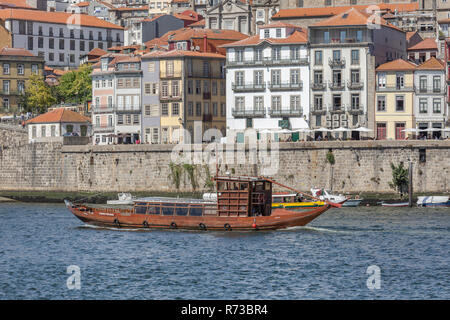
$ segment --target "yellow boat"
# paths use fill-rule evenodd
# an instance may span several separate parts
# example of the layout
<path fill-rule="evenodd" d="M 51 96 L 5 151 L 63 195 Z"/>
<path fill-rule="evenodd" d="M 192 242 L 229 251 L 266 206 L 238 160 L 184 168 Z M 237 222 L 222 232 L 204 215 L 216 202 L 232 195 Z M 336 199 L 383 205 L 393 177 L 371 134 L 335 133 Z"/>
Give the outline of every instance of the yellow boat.
<path fill-rule="evenodd" d="M 288 208 L 293 209 L 297 208 L 318 207 L 322 206 L 326 203 L 323 201 L 301 201 L 304 199 L 300 195 L 296 194 L 272 194 L 272 208 Z"/>

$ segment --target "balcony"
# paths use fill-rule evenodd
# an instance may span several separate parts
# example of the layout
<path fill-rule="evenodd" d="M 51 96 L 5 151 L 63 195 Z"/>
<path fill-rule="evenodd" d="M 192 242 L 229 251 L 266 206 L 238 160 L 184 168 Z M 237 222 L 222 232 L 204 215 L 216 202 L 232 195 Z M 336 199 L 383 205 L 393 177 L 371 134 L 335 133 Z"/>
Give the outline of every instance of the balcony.
<path fill-rule="evenodd" d="M 347 88 L 350 90 L 362 90 L 364 87 L 364 83 L 362 82 L 357 82 L 347 81 Z"/>
<path fill-rule="evenodd" d="M 326 114 L 326 110 L 321 106 L 320 107 L 318 106 L 313 106 L 315 107 L 311 110 L 311 114 L 316 115 L 324 115 Z"/>
<path fill-rule="evenodd" d="M 395 85 L 389 86 L 387 85 L 383 87 L 377 86 L 376 87 L 376 91 L 379 92 L 403 92 L 414 91 L 415 87 L 413 86 L 399 86 Z"/>
<path fill-rule="evenodd" d="M 297 90 L 301 91 L 303 87 L 303 85 L 302 81 L 297 82 L 295 83 L 291 82 L 287 81 L 289 82 L 280 82 L 276 83 L 268 82 L 268 88 L 272 91 L 280 91 Z"/>
<path fill-rule="evenodd" d="M 0 95 L 4 95 L 15 96 L 24 94 L 24 91 L 12 90 L 5 90 L 7 91 L 0 90 Z"/>
<path fill-rule="evenodd" d="M 272 107 L 269 111 L 270 116 L 273 117 L 302 117 L 302 110 L 301 108 L 295 109 L 296 108 L 276 109 L 272 109 Z"/>
<path fill-rule="evenodd" d="M 351 108 L 350 108 L 347 110 L 349 114 L 354 115 L 360 115 L 364 114 L 364 109 L 362 105 L 352 105 Z"/>
<path fill-rule="evenodd" d="M 266 114 L 265 109 L 243 109 L 233 108 L 232 111 L 232 116 L 235 118 L 254 118 L 265 117 Z"/>
<path fill-rule="evenodd" d="M 345 89 L 345 86 L 343 82 L 331 82 L 331 80 L 328 84 L 328 88 L 329 86 L 330 90 L 335 91 L 341 91 Z"/>
<path fill-rule="evenodd" d="M 160 95 L 160 100 L 163 101 L 167 101 L 180 100 L 182 99 L 181 95 Z"/>
<path fill-rule="evenodd" d="M 93 131 L 94 133 L 109 132 L 114 132 L 114 126 L 110 125 L 100 126 L 102 125 L 95 124 L 93 127 Z"/>
<path fill-rule="evenodd" d="M 266 84 L 264 83 L 249 83 L 237 84 L 233 83 L 232 86 L 232 90 L 235 92 L 250 92 L 265 91 L 266 88 Z"/>
<path fill-rule="evenodd" d="M 322 82 L 315 82 L 311 83 L 311 89 L 315 91 L 319 91 L 326 90 L 326 83 Z"/>
<path fill-rule="evenodd" d="M 346 109 L 347 108 L 343 105 L 334 105 L 330 107 L 328 111 L 332 114 L 344 114 Z"/>
<path fill-rule="evenodd" d="M 93 105 L 91 108 L 91 112 L 96 114 L 107 113 L 113 113 L 115 108 L 115 106 L 113 105 Z"/>
<path fill-rule="evenodd" d="M 329 62 L 329 66 L 334 69 L 338 69 L 346 67 L 345 66 L 345 60 L 344 58 L 338 59 L 331 59 L 330 57 Z"/>
<path fill-rule="evenodd" d="M 289 58 L 276 59 L 272 57 L 265 57 L 263 59 L 259 59 L 237 60 L 227 60 L 227 66 L 252 66 L 283 65 L 309 65 L 309 57 Z"/>
<path fill-rule="evenodd" d="M 131 113 L 136 114 L 141 113 L 141 107 L 139 106 L 117 106 L 115 109 L 116 113 Z"/>
<path fill-rule="evenodd" d="M 418 94 L 445 94 L 445 88 L 435 87 L 415 87 L 415 93 Z"/>

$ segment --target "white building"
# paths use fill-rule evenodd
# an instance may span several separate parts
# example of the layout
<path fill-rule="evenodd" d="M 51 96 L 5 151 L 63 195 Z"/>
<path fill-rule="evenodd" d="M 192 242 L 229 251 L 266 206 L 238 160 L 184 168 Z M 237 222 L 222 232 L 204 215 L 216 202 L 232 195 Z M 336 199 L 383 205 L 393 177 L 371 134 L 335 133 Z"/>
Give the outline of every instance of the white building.
<path fill-rule="evenodd" d="M 227 50 L 227 82 L 226 86 L 227 104 L 227 141 L 243 142 L 245 129 L 252 128 L 257 130 L 286 128 L 295 129 L 308 127 L 307 123 L 309 112 L 309 54 L 307 46 L 307 35 L 304 29 L 293 25 L 278 22 L 260 27 L 257 35 L 224 46 Z"/>
<path fill-rule="evenodd" d="M 20 9 L 2 9 L 0 12 L 0 29 L 4 27 L 11 36 L 12 47 L 17 48 L 24 48 L 36 55 L 42 56 L 48 66 L 59 67 L 77 67 L 79 64 L 79 58 L 95 48 L 106 49 L 110 47 L 123 45 L 123 40 L 124 32 L 122 27 L 86 14 L 73 14 L 61 12 L 50 12 Z"/>
<path fill-rule="evenodd" d="M 82 137 L 90 137 L 91 135 L 92 128 L 90 119 L 78 113 L 65 108 L 58 108 L 29 120 L 26 123 L 28 128 L 29 142 L 52 142 L 61 141 L 63 136 L 70 136 L 74 135 Z"/>
<path fill-rule="evenodd" d="M 354 138 L 359 139 L 359 132 L 354 130 L 360 127 L 367 127 L 374 131 L 375 121 L 374 107 L 375 85 L 375 68 L 385 62 L 400 58 L 406 58 L 406 37 L 405 32 L 390 24 L 381 18 L 372 15 L 364 11 L 353 8 L 342 13 L 316 23 L 309 27 L 309 39 L 311 54 L 311 119 L 310 124 L 312 129 L 325 127 L 331 130 L 343 127 L 353 131 L 351 133 L 335 133 L 335 137 L 341 137 L 345 139 L 350 135 Z M 316 137 L 323 134 L 316 131 Z"/>
<path fill-rule="evenodd" d="M 446 87 L 445 64 L 444 62 L 433 57 L 428 60 L 416 68 L 414 72 L 414 85 L 415 89 L 414 106 L 414 112 L 418 129 L 443 129 L 448 115 L 446 99 Z M 439 130 L 430 133 L 430 137 L 441 137 L 443 133 Z"/>

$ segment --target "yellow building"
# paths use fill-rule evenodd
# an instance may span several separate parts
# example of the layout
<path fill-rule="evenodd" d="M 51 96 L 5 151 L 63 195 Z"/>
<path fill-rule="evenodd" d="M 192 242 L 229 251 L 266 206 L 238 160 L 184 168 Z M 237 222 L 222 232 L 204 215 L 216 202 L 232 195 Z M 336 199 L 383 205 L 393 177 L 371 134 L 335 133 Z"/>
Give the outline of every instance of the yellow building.
<path fill-rule="evenodd" d="M 414 105 L 414 73 L 416 65 L 402 59 L 399 59 L 382 64 L 376 69 L 376 81 L 375 108 L 376 135 L 377 139 L 382 140 L 386 139 L 391 140 L 402 140 L 406 138 L 408 133 L 403 130 L 415 128 Z"/>
<path fill-rule="evenodd" d="M 0 113 L 7 114 L 17 113 L 22 111 L 21 100 L 22 96 L 25 92 L 25 84 L 29 77 L 33 74 L 39 75 L 43 80 L 44 58 L 37 56 L 35 56 L 30 52 L 24 49 L 19 49 L 6 47 L 2 47 L 0 51 Z"/>
<path fill-rule="evenodd" d="M 160 88 L 161 124 L 161 143 L 193 142 L 198 143 L 216 140 L 225 135 L 226 117 L 225 72 L 224 74 L 225 56 L 214 53 L 207 53 L 192 51 L 174 50 L 160 55 Z"/>

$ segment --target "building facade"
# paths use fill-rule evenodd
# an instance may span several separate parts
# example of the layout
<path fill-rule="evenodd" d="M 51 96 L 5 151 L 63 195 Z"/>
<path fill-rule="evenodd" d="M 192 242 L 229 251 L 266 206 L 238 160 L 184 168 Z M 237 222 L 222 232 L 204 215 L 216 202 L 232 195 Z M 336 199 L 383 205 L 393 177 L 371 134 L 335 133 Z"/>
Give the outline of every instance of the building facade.
<path fill-rule="evenodd" d="M 34 10 L 13 9 L 4 9 L 0 11 L 0 17 L 5 29 L 11 36 L 12 47 L 17 48 L 25 48 L 33 54 L 44 58 L 46 65 L 57 67 L 78 67 L 80 57 L 95 48 L 105 49 L 112 46 L 119 45 L 123 45 L 123 28 L 103 20 L 84 14 L 73 14 L 58 12 L 44 12 L 40 11 L 38 15 Z M 79 27 L 73 27 L 72 23 L 81 26 Z M 4 27 L 0 25 L 0 29 Z"/>
<path fill-rule="evenodd" d="M 415 68 L 414 77 L 415 89 L 414 112 L 417 125 L 416 126 L 419 130 L 432 129 L 436 129 L 436 131 L 429 131 L 428 137 L 439 137 L 443 136 L 443 132 L 439 130 L 445 128 L 445 123 L 448 118 L 448 114 L 446 98 L 446 87 L 445 66 L 444 62 L 435 58 L 431 58 Z M 427 135 L 426 132 L 421 135 Z"/>
<path fill-rule="evenodd" d="M 381 65 L 376 69 L 377 84 L 376 85 L 376 109 L 375 113 L 376 123 L 376 138 L 379 140 L 404 140 L 408 135 L 406 130 L 414 129 L 416 125 L 414 114 L 414 95 L 415 91 L 414 82 L 414 73 L 416 65 L 408 61 L 402 59 L 398 59 Z"/>
<path fill-rule="evenodd" d="M 141 82 L 142 74 L 139 57 L 122 54 L 108 54 L 101 57 L 99 62 L 93 65 L 92 79 L 93 83 L 92 88 L 92 105 L 91 109 L 93 126 L 93 144 L 109 144 L 113 143 L 124 144 L 138 143 L 141 139 Z"/>
<path fill-rule="evenodd" d="M 258 35 L 225 46 L 227 50 L 227 141 L 244 142 L 245 131 L 250 128 L 259 131 L 266 129 L 291 129 L 308 128 L 307 122 L 309 115 L 309 87 L 310 79 L 307 41 L 307 34 L 304 29 L 292 25 L 281 23 L 275 23 L 261 27 Z"/>
<path fill-rule="evenodd" d="M 374 25 L 368 25 L 368 14 L 353 8 L 333 17 L 310 26 L 309 30 L 311 57 L 311 105 L 310 127 L 314 129 L 325 127 L 330 130 L 342 127 L 349 129 L 351 138 L 359 139 L 359 132 L 354 129 L 361 127 L 369 128 L 373 132 L 367 136 L 373 136 L 374 124 L 375 68 L 384 62 L 399 58 L 406 58 L 406 39 L 405 32 L 387 23 L 382 19 L 376 20 Z M 349 138 L 346 132 L 336 133 L 336 137 Z M 316 138 L 322 133 L 316 133 Z"/>
<path fill-rule="evenodd" d="M 25 92 L 27 81 L 33 73 L 43 79 L 44 62 L 43 58 L 34 55 L 27 50 L 4 47 L 0 49 L 0 104 L 0 113 L 18 113 L 23 111 L 22 104 L 22 98 Z"/>
<path fill-rule="evenodd" d="M 235 0 L 224 0 L 214 5 L 208 5 L 205 14 L 206 24 L 206 28 L 215 29 L 234 30 L 248 35 L 253 34 L 254 31 L 252 25 L 252 8 L 250 4 L 245 1 Z"/>

